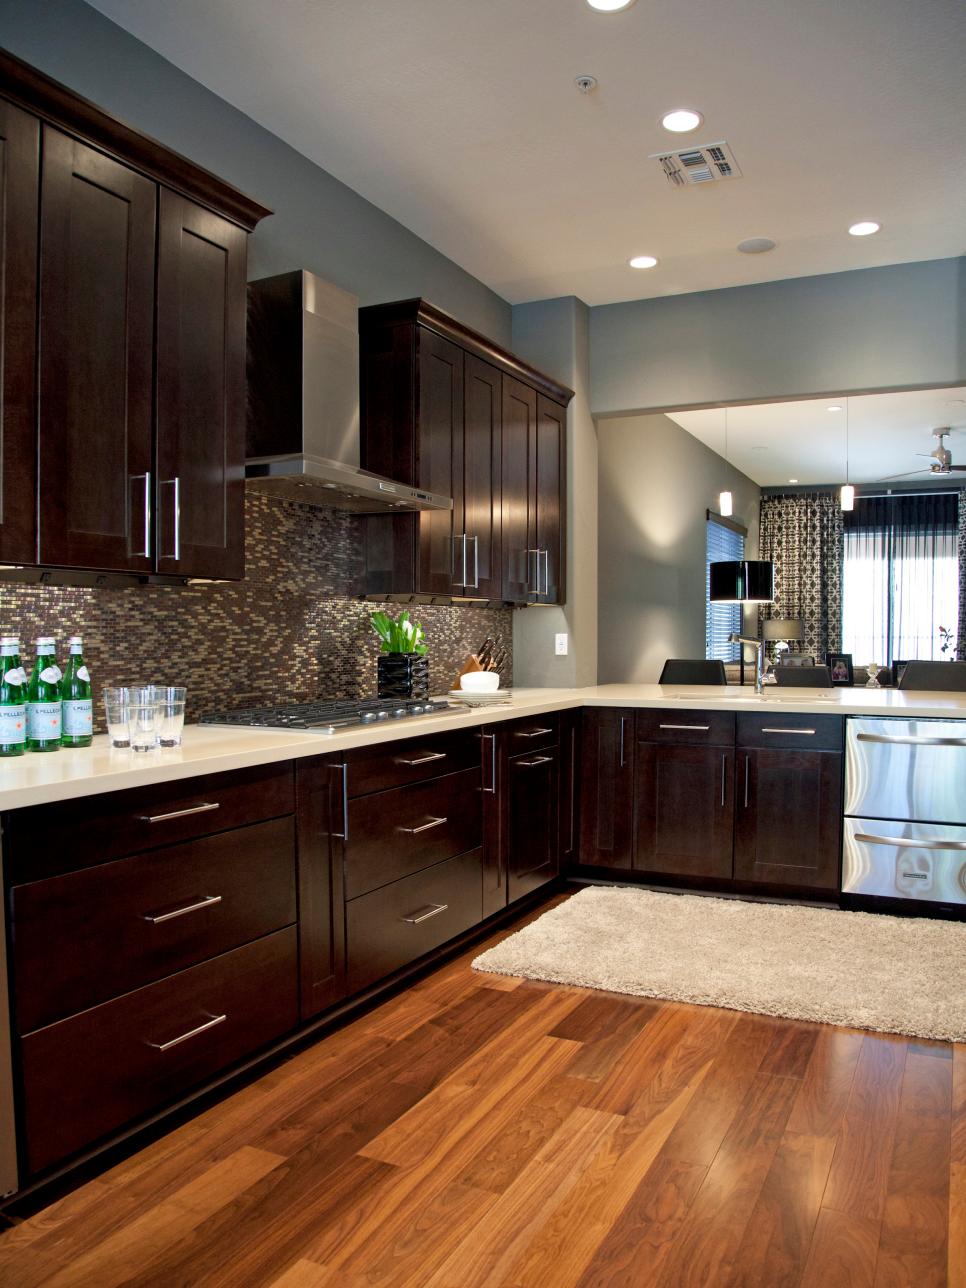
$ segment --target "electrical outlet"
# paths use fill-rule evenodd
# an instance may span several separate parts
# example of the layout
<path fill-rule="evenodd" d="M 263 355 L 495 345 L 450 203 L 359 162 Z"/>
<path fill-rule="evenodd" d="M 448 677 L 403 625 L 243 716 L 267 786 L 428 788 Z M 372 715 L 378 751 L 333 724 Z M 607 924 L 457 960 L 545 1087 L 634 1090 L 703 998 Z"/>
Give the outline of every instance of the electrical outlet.
<path fill-rule="evenodd" d="M 566 656 L 568 653 L 568 637 L 567 633 L 557 633 L 555 636 L 555 656 Z"/>

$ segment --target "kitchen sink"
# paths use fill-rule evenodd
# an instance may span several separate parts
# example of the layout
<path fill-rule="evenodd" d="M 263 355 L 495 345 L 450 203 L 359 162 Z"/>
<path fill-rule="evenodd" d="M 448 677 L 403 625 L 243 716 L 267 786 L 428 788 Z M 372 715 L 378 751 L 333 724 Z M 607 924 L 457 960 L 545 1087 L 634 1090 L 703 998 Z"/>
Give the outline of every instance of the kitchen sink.
<path fill-rule="evenodd" d="M 671 699 L 686 702 L 692 705 L 703 705 L 707 702 L 731 702 L 746 703 L 753 706 L 768 703 L 818 702 L 837 703 L 837 696 L 820 691 L 812 691 L 806 688 L 787 690 L 787 696 L 780 696 L 776 693 L 761 694 L 693 693 L 684 694 L 680 693 L 668 695 Z"/>

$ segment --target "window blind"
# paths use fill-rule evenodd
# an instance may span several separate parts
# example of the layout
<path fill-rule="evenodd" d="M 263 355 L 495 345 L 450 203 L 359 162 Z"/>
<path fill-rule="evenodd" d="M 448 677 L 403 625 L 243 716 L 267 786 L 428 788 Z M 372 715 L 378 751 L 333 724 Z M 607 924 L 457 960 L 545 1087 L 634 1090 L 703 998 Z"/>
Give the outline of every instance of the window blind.
<path fill-rule="evenodd" d="M 706 658 L 730 662 L 739 661 L 741 645 L 730 643 L 729 636 L 733 633 L 740 633 L 742 624 L 742 607 L 740 603 L 711 603 L 710 598 L 710 563 L 722 561 L 740 561 L 744 559 L 745 538 L 741 533 L 726 525 L 709 518 L 707 522 L 706 549 Z"/>

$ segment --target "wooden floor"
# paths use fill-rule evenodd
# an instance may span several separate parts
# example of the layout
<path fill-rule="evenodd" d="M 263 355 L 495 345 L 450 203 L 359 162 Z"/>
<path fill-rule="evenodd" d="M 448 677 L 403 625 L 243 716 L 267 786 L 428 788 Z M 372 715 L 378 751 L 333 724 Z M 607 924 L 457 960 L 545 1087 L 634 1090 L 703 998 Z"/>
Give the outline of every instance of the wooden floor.
<path fill-rule="evenodd" d="M 0 1237 L 0 1282 L 4 1285 L 198 1285 L 365 1288 L 379 1284 L 470 1288 L 475 1285 L 625 1285 L 641 1288 L 940 1286 L 966 1288 L 966 1046 L 918 1042 L 816 1025 L 473 974 L 468 964 L 473 953 L 439 971 Z"/>

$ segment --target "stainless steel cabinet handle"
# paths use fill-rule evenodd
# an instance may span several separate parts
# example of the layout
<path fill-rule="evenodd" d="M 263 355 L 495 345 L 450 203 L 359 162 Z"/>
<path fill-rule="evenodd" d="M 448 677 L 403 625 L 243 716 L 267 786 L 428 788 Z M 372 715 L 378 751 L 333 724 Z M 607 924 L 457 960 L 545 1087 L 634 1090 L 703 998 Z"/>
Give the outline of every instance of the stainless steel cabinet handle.
<path fill-rule="evenodd" d="M 164 1052 L 218 1025 L 227 1020 L 227 1014 L 221 1014 L 210 1018 L 200 1025 L 165 1043 L 158 1043 L 147 1041 L 147 1045 L 159 1051 Z"/>
<path fill-rule="evenodd" d="M 539 552 L 543 555 L 544 573 L 544 579 L 543 590 L 537 592 L 549 597 L 549 551 L 544 549 Z"/>
<path fill-rule="evenodd" d="M 336 832 L 332 833 L 333 837 L 348 842 L 349 836 L 348 804 L 347 785 L 347 773 L 348 767 L 347 762 L 342 762 L 340 766 L 341 773 L 341 777 L 343 824 L 343 828 L 342 832 Z"/>
<path fill-rule="evenodd" d="M 405 758 L 398 758 L 397 763 L 409 766 L 415 766 L 440 760 L 446 758 L 447 753 L 435 752 L 423 756 L 409 759 Z"/>
<path fill-rule="evenodd" d="M 710 731 L 710 725 L 684 724 L 668 724 L 663 723 L 658 726 L 663 730 L 682 730 L 705 731 Z"/>
<path fill-rule="evenodd" d="M 745 760 L 744 791 L 744 807 L 747 808 L 749 804 L 749 788 L 750 766 L 750 757 L 746 755 Z"/>
<path fill-rule="evenodd" d="M 195 806 L 173 811 L 163 814 L 152 816 L 138 816 L 139 820 L 153 824 L 163 821 L 171 820 L 187 816 L 216 810 L 220 808 L 220 803 L 206 803 Z"/>
<path fill-rule="evenodd" d="M 172 911 L 156 915 L 142 914 L 142 919 L 154 925 L 160 924 L 204 908 L 210 907 L 222 902 L 222 895 L 208 895 L 193 903 Z"/>
<path fill-rule="evenodd" d="M 539 571 L 541 550 L 536 548 L 530 548 L 526 550 L 527 562 L 527 588 L 528 592 L 536 595 L 540 595 Z M 531 577 L 530 570 L 531 556 L 533 557 L 534 575 Z"/>
<path fill-rule="evenodd" d="M 180 525 L 181 517 L 180 494 L 180 477 L 176 477 L 169 480 L 162 480 L 162 486 L 171 486 L 173 490 L 173 531 L 174 535 L 173 552 L 169 557 L 176 561 L 180 560 Z"/>
<path fill-rule="evenodd" d="M 936 737 L 913 735 L 905 736 L 863 733 L 858 733 L 856 737 L 858 741 L 885 744 L 926 745 L 966 747 L 966 739 L 951 737 Z"/>
<path fill-rule="evenodd" d="M 434 828 L 444 824 L 449 821 L 447 817 L 434 817 L 428 822 L 422 825 L 413 827 L 398 827 L 397 831 L 409 834 L 418 834 Z"/>
<path fill-rule="evenodd" d="M 143 475 L 136 475 L 131 478 L 132 483 L 143 479 L 143 504 L 144 514 L 143 537 L 143 550 L 131 552 L 134 557 L 151 557 L 151 517 L 152 513 L 151 494 L 151 473 L 147 472 Z"/>
<path fill-rule="evenodd" d="M 488 739 L 490 742 L 490 785 L 482 787 L 484 793 L 497 795 L 497 774 L 496 751 L 496 735 L 491 733 L 483 733 L 481 736 L 484 742 Z"/>
<path fill-rule="evenodd" d="M 476 535 L 464 537 L 464 587 L 477 589 L 479 586 L 479 540 Z M 474 578 L 472 582 L 467 581 L 465 568 L 466 568 L 465 542 L 473 542 L 474 564 Z"/>
<path fill-rule="evenodd" d="M 782 734 L 789 734 L 807 736 L 814 736 L 817 731 L 813 728 L 796 728 L 774 727 L 762 727 L 761 733 Z"/>
<path fill-rule="evenodd" d="M 448 910 L 449 905 L 445 904 L 437 905 L 430 905 L 425 909 L 420 909 L 409 915 L 402 917 L 401 920 L 407 923 L 415 925 L 432 918 Z"/>
<path fill-rule="evenodd" d="M 869 844 L 879 844 L 897 848 L 908 848 L 932 850 L 966 851 L 966 841 L 901 838 L 887 837 L 861 833 L 854 833 L 854 839 L 858 842 Z"/>
<path fill-rule="evenodd" d="M 554 733 L 553 729 L 546 727 L 539 727 L 529 731 L 517 731 L 517 736 L 521 738 L 530 738 Z"/>
<path fill-rule="evenodd" d="M 550 762 L 553 758 L 549 756 L 538 756 L 528 760 L 520 760 L 516 763 L 521 767 L 531 767 Z"/>
<path fill-rule="evenodd" d="M 619 767 L 623 768 L 625 765 L 625 735 L 626 717 L 620 716 L 620 723 L 619 746 Z"/>
<path fill-rule="evenodd" d="M 721 759 L 721 795 L 720 802 L 721 808 L 724 808 L 726 803 L 726 784 L 727 762 L 727 753 L 723 753 Z"/>

